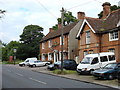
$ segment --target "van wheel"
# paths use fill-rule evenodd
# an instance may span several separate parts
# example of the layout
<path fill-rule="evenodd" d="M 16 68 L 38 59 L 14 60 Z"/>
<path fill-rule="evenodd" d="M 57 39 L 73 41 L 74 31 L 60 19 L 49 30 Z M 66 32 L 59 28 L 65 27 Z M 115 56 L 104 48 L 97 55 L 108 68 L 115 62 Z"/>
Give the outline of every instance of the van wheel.
<path fill-rule="evenodd" d="M 107 77 L 111 80 L 115 79 L 114 78 L 112 74 L 111 74 Z"/>
<path fill-rule="evenodd" d="M 91 69 L 90 72 L 91 75 L 92 73 L 94 70 L 95 69 Z"/>
<path fill-rule="evenodd" d="M 34 67 L 36 67 L 35 63 L 33 66 Z"/>
<path fill-rule="evenodd" d="M 46 63 L 45 66 L 49 65 L 50 64 Z"/>

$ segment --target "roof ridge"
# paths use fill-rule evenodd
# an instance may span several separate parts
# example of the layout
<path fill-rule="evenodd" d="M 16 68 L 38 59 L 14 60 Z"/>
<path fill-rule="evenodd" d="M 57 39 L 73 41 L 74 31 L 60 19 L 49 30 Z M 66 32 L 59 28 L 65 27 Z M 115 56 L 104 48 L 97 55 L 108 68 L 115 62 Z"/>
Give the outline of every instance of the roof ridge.
<path fill-rule="evenodd" d="M 120 10 L 120 9 L 119 9 L 112 11 L 111 14 L 116 12 Z"/>

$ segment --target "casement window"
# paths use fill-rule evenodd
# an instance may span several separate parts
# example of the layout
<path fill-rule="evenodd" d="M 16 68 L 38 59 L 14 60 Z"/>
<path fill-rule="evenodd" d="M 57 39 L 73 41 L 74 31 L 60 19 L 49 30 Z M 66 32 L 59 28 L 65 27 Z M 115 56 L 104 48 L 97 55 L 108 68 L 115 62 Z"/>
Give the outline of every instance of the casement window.
<path fill-rule="evenodd" d="M 43 53 L 42 55 L 42 61 L 46 60 L 45 59 L 45 55 Z"/>
<path fill-rule="evenodd" d="M 42 49 L 46 48 L 45 47 L 44 43 L 42 43 Z"/>
<path fill-rule="evenodd" d="M 60 45 L 62 45 L 62 37 L 60 37 Z M 63 37 L 63 46 L 64 44 L 64 35 Z"/>
<path fill-rule="evenodd" d="M 118 31 L 112 31 L 114 32 L 110 32 L 109 35 L 109 41 L 119 40 L 118 39 Z"/>
<path fill-rule="evenodd" d="M 52 58 L 52 53 L 48 53 L 48 60 L 50 60 L 51 62 Z"/>
<path fill-rule="evenodd" d="M 93 50 L 89 50 L 89 54 L 93 54 L 94 53 Z"/>
<path fill-rule="evenodd" d="M 86 34 L 86 44 L 90 44 L 90 31 L 87 31 Z"/>
<path fill-rule="evenodd" d="M 52 41 L 50 39 L 48 42 L 48 46 L 49 48 L 52 47 Z"/>
<path fill-rule="evenodd" d="M 88 51 L 84 51 L 84 58 L 88 53 Z"/>
<path fill-rule="evenodd" d="M 108 49 L 109 52 L 111 52 L 115 53 L 115 49 L 113 48 Z"/>

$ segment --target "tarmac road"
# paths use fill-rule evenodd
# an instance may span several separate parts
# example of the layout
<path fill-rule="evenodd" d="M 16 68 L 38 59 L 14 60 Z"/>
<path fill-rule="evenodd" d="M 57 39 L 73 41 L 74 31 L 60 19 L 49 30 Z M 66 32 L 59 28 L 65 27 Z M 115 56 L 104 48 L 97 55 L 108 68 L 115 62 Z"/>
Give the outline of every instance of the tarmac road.
<path fill-rule="evenodd" d="M 55 88 L 61 90 L 66 90 L 62 88 L 77 88 L 75 89 L 80 88 L 96 88 L 107 89 L 109 88 L 104 86 L 88 83 L 82 82 L 74 80 L 72 80 L 65 78 L 54 76 L 46 74 L 34 72 L 30 70 L 18 68 L 11 66 L 6 65 L 2 65 L 2 88 Z"/>

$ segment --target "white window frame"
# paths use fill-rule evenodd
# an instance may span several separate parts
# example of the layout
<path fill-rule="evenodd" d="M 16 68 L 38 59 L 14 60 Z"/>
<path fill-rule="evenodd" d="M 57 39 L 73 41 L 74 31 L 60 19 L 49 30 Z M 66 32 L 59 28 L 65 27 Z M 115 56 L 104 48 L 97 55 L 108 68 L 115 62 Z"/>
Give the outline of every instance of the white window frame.
<path fill-rule="evenodd" d="M 109 52 L 111 52 L 115 53 L 115 48 L 112 48 L 108 49 Z"/>
<path fill-rule="evenodd" d="M 119 36 L 118 31 L 112 31 L 114 32 L 110 32 L 109 35 L 109 41 L 113 41 L 118 40 Z"/>
<path fill-rule="evenodd" d="M 60 35 L 60 45 L 62 45 L 62 37 Z M 64 44 L 64 35 L 63 37 L 63 46 Z"/>
<path fill-rule="evenodd" d="M 52 47 L 52 43 L 50 39 L 48 42 L 48 47 L 51 48 Z"/>
<path fill-rule="evenodd" d="M 45 46 L 43 42 L 42 45 L 42 49 L 45 49 Z"/>
<path fill-rule="evenodd" d="M 90 31 L 86 31 L 86 44 L 90 44 Z"/>
<path fill-rule="evenodd" d="M 46 60 L 45 59 L 45 56 L 43 52 L 42 57 L 42 61 Z"/>
<path fill-rule="evenodd" d="M 83 53 L 84 53 L 84 58 L 88 53 L 89 52 L 85 50 Z"/>

